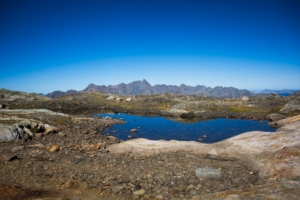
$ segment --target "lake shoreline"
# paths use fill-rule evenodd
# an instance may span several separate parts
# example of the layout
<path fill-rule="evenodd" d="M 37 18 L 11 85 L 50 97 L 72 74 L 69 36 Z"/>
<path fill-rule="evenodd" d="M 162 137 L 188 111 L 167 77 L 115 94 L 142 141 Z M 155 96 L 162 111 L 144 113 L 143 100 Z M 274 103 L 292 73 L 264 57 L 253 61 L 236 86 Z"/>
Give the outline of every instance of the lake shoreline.
<path fill-rule="evenodd" d="M 180 118 L 167 118 L 160 116 L 142 116 L 133 114 L 117 113 L 119 114 L 109 113 L 105 113 L 101 114 L 94 114 L 93 117 L 119 119 L 123 120 L 125 124 L 115 125 L 108 129 L 104 130 L 104 134 L 107 134 L 115 136 L 120 139 L 126 141 L 135 138 L 144 138 L 152 140 L 168 140 L 191 141 L 196 141 L 204 143 L 211 143 L 218 142 L 231 137 L 245 132 L 254 131 L 266 131 L 273 132 L 277 129 L 269 126 L 267 120 L 259 120 L 261 121 L 245 119 L 230 119 L 224 118 L 210 119 L 198 121 L 194 118 L 193 121 Z M 130 131 L 134 128 L 134 132 Z"/>

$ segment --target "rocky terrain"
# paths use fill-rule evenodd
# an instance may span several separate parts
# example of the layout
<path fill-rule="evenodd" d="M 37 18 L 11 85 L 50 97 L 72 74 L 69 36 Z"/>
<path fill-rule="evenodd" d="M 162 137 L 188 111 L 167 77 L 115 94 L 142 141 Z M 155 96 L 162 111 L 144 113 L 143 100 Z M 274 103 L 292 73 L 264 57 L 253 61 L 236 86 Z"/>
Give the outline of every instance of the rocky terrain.
<path fill-rule="evenodd" d="M 73 90 L 68 90 L 65 92 L 57 90 L 57 91 L 52 92 L 47 94 L 46 96 L 51 98 L 55 98 L 60 96 L 64 96 L 68 95 L 75 94 L 79 93 L 79 91 Z"/>
<path fill-rule="evenodd" d="M 198 85 L 194 87 L 183 84 L 179 86 L 173 85 L 157 85 L 151 86 L 145 79 L 142 81 L 136 81 L 126 84 L 122 83 L 117 85 L 108 85 L 110 86 L 101 85 L 101 86 L 93 84 L 88 85 L 85 89 L 81 91 L 69 90 L 67 92 L 55 91 L 46 95 L 47 96 L 53 98 L 61 96 L 83 92 L 96 92 L 109 93 L 119 95 L 131 95 L 154 94 L 160 94 L 167 93 L 178 94 L 197 95 L 208 96 L 222 98 L 233 98 L 240 97 L 244 95 L 249 96 L 253 94 L 247 90 L 240 90 L 236 88 L 230 87 L 224 87 L 218 86 L 214 88 L 207 87 L 202 85 Z"/>
<path fill-rule="evenodd" d="M 167 94 L 127 96 L 96 93 L 81 93 L 53 99 L 33 94 L 1 90 L 0 129 L 0 199 L 297 199 L 299 195 L 300 133 L 300 119 L 297 96 L 287 97 L 272 95 L 261 97 L 246 97 L 231 99 L 220 99 L 190 95 Z M 137 139 L 124 142 L 112 136 L 103 135 L 102 130 L 117 123 L 123 123 L 123 121 L 103 118 L 90 118 L 91 113 L 109 111 L 149 114 L 150 113 L 184 119 L 188 118 L 231 117 L 269 119 L 272 126 L 281 127 L 274 133 L 255 131 L 242 134 L 215 144 L 205 144 L 197 142 L 165 141 L 152 141 L 144 139 Z"/>
<path fill-rule="evenodd" d="M 223 117 L 226 118 L 234 118 L 257 119 L 257 120 L 266 119 L 268 114 L 278 112 L 288 102 L 295 97 L 283 97 L 275 95 L 271 95 L 258 97 L 254 96 L 250 97 L 246 96 L 239 98 L 217 98 L 194 95 L 187 95 L 167 93 L 162 94 L 126 96 L 120 95 L 113 95 L 96 92 L 89 92 L 81 93 L 59 97 L 54 99 L 41 96 L 35 99 L 27 98 L 21 95 L 17 96 L 11 96 L 12 92 L 4 91 L 0 100 L 1 104 L 13 109 L 33 109 L 35 108 L 44 109 L 71 114 L 82 114 L 89 115 L 97 113 L 110 112 L 121 113 L 150 114 L 187 119 L 202 119 Z M 288 111 L 285 115 L 290 116 Z M 294 115 L 298 111 L 290 114 Z"/>
<path fill-rule="evenodd" d="M 7 90 L 2 88 L 1 90 L 0 88 L 0 102 L 5 101 L 7 102 L 12 101 L 26 101 L 43 100 L 48 100 L 49 98 L 42 95 L 43 94 L 32 93 L 28 93 L 24 92 L 16 91 Z"/>

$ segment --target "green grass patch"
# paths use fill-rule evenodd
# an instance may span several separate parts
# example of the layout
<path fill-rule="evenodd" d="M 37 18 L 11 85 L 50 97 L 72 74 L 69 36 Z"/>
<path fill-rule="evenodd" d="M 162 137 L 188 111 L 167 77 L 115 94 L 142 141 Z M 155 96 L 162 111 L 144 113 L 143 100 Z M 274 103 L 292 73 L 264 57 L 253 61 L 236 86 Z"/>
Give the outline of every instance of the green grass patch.
<path fill-rule="evenodd" d="M 250 112 L 251 110 L 251 108 L 249 107 L 230 107 L 229 106 L 228 111 L 237 112 Z"/>

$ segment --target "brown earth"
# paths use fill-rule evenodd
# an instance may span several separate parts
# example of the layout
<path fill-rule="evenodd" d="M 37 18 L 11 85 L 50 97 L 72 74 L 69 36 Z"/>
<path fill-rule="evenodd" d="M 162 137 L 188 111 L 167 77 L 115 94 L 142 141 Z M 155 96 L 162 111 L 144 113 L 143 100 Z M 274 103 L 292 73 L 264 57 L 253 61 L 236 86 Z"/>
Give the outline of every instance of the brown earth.
<path fill-rule="evenodd" d="M 0 185 L 0 199 L 17 199 L 54 198 L 63 197 L 67 199 L 77 197 L 81 199 L 117 198 L 126 199 L 156 199 L 162 196 L 166 199 L 187 199 L 199 194 L 213 193 L 235 188 L 246 189 L 262 183 L 257 171 L 251 168 L 248 163 L 229 156 L 225 157 L 208 157 L 202 154 L 182 150 L 175 152 L 170 152 L 141 156 L 129 152 L 119 153 L 110 153 L 106 147 L 120 142 L 117 138 L 110 136 L 105 136 L 101 133 L 104 128 L 113 124 L 122 122 L 109 119 L 95 119 L 35 112 L 20 112 L 22 113 L 11 112 L 2 112 L 0 119 L 5 119 L 0 122 L 8 125 L 24 119 L 38 119 L 57 127 L 60 132 L 38 137 L 34 137 L 25 141 L 19 140 L 0 144 Z M 218 180 L 197 178 L 195 171 L 198 167 L 209 167 L 217 169 L 222 173 L 222 178 Z"/>

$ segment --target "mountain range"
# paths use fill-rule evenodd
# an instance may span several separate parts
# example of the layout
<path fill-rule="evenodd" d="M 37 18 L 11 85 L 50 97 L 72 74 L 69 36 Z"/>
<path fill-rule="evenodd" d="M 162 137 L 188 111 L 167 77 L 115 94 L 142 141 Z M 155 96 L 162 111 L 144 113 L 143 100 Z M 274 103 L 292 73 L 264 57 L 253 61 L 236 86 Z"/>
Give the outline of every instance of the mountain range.
<path fill-rule="evenodd" d="M 129 95 L 152 94 L 160 94 L 169 92 L 175 94 L 183 94 L 196 95 L 209 96 L 223 98 L 236 98 L 240 97 L 244 95 L 249 96 L 253 94 L 247 90 L 242 90 L 232 87 L 226 87 L 218 86 L 213 88 L 200 85 L 195 86 L 195 87 L 182 84 L 180 86 L 172 85 L 166 85 L 164 84 L 151 86 L 145 79 L 141 81 L 135 81 L 127 84 L 123 83 L 116 85 L 108 85 L 110 86 L 90 84 L 83 90 L 79 91 L 73 90 L 69 90 L 65 92 L 59 91 L 55 91 L 45 95 L 52 98 L 73 94 L 84 92 L 99 92 L 115 94 L 122 95 Z"/>

